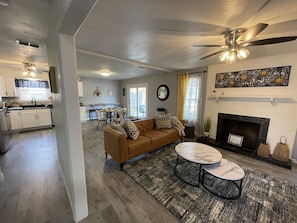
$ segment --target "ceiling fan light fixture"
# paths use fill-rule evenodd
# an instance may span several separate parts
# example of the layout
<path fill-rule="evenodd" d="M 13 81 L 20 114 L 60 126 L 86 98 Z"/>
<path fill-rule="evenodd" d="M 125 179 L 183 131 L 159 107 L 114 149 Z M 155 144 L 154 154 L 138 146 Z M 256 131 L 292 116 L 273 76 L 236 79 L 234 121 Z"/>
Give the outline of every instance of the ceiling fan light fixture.
<path fill-rule="evenodd" d="M 236 55 L 237 50 L 236 49 L 232 49 L 231 51 L 230 49 L 230 55 L 228 59 L 227 58 L 227 63 L 231 63 L 235 62 L 237 58 L 237 53 Z"/>
<path fill-rule="evenodd" d="M 240 60 L 245 59 L 249 56 L 250 52 L 246 49 L 244 48 L 242 48 L 237 51 L 237 56 Z"/>
<path fill-rule="evenodd" d="M 219 57 L 220 61 L 222 61 L 222 62 L 227 60 L 229 58 L 230 54 L 229 50 L 224 51 L 223 53 L 221 53 Z"/>

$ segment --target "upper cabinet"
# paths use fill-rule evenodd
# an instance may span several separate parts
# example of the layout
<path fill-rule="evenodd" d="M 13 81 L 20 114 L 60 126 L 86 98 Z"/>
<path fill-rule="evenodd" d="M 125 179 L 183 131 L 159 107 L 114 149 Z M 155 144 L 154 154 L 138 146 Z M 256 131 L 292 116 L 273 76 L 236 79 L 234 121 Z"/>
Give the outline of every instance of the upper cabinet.
<path fill-rule="evenodd" d="M 17 97 L 17 95 L 16 90 L 14 77 L 12 77 L 0 76 L 0 93 L 2 97 Z"/>
<path fill-rule="evenodd" d="M 83 97 L 83 85 L 82 81 L 78 81 L 78 95 L 79 97 Z"/>

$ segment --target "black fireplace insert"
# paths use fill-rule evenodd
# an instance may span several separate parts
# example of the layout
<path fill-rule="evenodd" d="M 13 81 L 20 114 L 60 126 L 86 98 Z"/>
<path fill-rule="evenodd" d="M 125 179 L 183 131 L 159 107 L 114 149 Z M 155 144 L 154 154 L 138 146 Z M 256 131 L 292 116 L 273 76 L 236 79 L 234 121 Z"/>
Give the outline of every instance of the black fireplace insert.
<path fill-rule="evenodd" d="M 216 141 L 217 145 L 221 147 L 226 149 L 237 150 L 236 152 L 247 153 L 253 156 L 256 152 L 260 144 L 266 141 L 267 135 L 270 119 L 268 118 L 255 117 L 238 115 L 228 114 L 222 113 L 218 113 L 218 119 Z M 234 144 L 230 143 L 230 136 L 233 137 L 239 136 L 243 140 L 239 147 Z"/>

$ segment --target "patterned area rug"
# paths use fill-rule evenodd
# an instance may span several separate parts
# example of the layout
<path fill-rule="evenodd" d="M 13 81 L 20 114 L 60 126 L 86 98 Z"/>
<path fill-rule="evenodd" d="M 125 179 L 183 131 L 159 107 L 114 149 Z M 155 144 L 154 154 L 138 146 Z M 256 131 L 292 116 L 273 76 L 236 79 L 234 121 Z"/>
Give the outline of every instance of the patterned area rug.
<path fill-rule="evenodd" d="M 174 150 L 174 144 L 172 144 L 140 160 L 124 166 L 124 171 L 146 190 L 174 215 L 182 222 L 226 222 L 230 223 L 255 222 L 263 222 L 290 223 L 297 222 L 297 186 L 291 184 L 286 181 L 281 181 L 259 171 L 256 171 L 249 168 L 243 168 L 246 174 L 243 183 L 242 196 L 236 200 L 226 200 L 213 195 L 201 187 L 193 187 L 181 181 L 173 172 L 176 162 L 176 154 Z M 222 185 L 214 185 L 215 187 L 220 188 L 224 191 L 228 189 Z M 195 167 L 189 165 L 184 167 L 189 171 Z M 189 174 L 184 177 L 194 177 Z"/>

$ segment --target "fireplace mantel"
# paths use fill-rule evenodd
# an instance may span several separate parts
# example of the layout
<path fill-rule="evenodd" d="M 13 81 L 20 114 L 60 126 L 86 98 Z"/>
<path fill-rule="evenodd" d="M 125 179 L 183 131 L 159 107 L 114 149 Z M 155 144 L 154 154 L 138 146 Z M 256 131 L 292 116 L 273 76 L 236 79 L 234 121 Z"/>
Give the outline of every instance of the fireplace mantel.
<path fill-rule="evenodd" d="M 221 101 L 222 100 L 237 100 L 241 99 L 250 100 L 260 99 L 271 102 L 272 103 L 276 101 L 274 100 L 286 101 L 290 102 L 294 102 L 294 101 L 290 95 L 218 95 L 216 96 L 209 96 L 208 99 L 211 100 Z"/>

